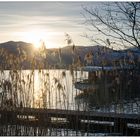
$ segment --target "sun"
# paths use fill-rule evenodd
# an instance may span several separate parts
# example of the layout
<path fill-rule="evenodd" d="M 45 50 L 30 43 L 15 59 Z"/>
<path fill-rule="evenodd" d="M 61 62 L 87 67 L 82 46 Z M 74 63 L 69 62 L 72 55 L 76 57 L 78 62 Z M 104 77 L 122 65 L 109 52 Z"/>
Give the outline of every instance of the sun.
<path fill-rule="evenodd" d="M 39 48 L 41 45 L 42 36 L 41 33 L 38 33 L 38 34 L 34 32 L 29 32 L 28 34 L 27 32 L 27 37 L 30 43 L 31 42 L 35 48 Z"/>
<path fill-rule="evenodd" d="M 36 28 L 35 30 L 31 30 L 22 32 L 21 31 L 20 36 L 22 36 L 22 39 L 27 42 L 30 43 L 32 43 L 35 49 L 37 49 L 41 47 L 42 43 L 43 41 L 44 43 L 47 49 L 48 48 L 55 48 L 59 45 L 55 42 L 54 38 L 55 32 L 52 33 L 54 34 L 47 32 L 45 32 L 39 29 L 37 30 Z"/>
<path fill-rule="evenodd" d="M 28 42 L 31 42 L 34 46 L 35 48 L 39 48 L 41 45 L 41 40 L 43 40 L 43 36 L 42 33 L 36 32 L 26 32 L 25 36 L 25 40 Z"/>
<path fill-rule="evenodd" d="M 40 42 L 43 40 L 38 38 L 36 39 L 32 42 L 33 46 L 37 49 L 41 47 L 42 43 Z"/>

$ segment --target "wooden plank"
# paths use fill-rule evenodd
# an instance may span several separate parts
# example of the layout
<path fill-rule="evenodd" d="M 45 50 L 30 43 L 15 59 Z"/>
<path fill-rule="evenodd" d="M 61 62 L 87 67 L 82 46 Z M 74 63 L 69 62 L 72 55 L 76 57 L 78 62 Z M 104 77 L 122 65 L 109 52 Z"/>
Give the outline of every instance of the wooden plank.
<path fill-rule="evenodd" d="M 40 109 L 34 108 L 17 108 L 17 109 L 9 111 L 7 110 L 0 110 L 0 114 L 7 113 L 5 112 L 10 113 L 14 113 L 18 115 L 29 115 L 33 116 L 40 115 L 44 115 L 52 117 L 60 117 L 64 118 L 77 116 L 80 119 L 94 120 L 109 121 L 114 121 L 116 119 L 124 119 L 129 123 L 135 123 L 140 124 L 140 114 L 129 114 L 117 113 L 119 114 L 115 113 L 109 113 L 95 112 L 81 111 L 69 110 L 53 109 L 44 109 L 38 108 Z"/>
<path fill-rule="evenodd" d="M 127 114 L 107 113 L 96 112 L 78 111 L 70 110 L 50 109 L 45 109 L 27 108 L 18 108 L 14 110 L 0 110 L 0 117 L 1 115 L 0 123 L 5 124 L 14 124 L 34 126 L 42 126 L 56 128 L 63 128 L 79 130 L 83 131 L 84 130 L 90 131 L 94 130 L 100 131 L 107 130 L 107 132 L 114 131 L 112 132 L 122 133 L 123 135 L 127 135 L 128 131 L 129 133 L 130 131 L 131 135 L 135 134 L 139 135 L 139 129 L 132 129 L 128 128 L 127 124 L 129 123 L 140 124 L 140 114 Z M 61 118 L 65 118 L 67 122 L 55 122 L 51 121 L 51 117 Z M 28 117 L 30 116 L 34 116 L 35 120 L 29 120 Z M 105 121 L 114 123 L 113 125 L 105 124 Z"/>

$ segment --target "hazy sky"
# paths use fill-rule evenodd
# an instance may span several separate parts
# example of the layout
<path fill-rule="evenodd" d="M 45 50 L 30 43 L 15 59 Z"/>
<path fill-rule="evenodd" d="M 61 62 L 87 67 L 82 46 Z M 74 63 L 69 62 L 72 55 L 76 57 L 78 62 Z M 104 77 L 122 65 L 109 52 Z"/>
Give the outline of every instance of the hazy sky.
<path fill-rule="evenodd" d="M 98 4 L 99 3 L 91 2 L 49 2 L 45 1 L 47 2 L 0 2 L 0 43 L 3 42 L 11 40 L 15 41 L 19 41 L 19 40 L 33 43 L 38 41 L 41 39 L 45 41 L 47 46 L 50 47 L 60 47 L 66 45 L 65 38 L 65 33 L 66 33 L 70 34 L 73 40 L 76 45 L 88 45 L 91 43 L 85 38 L 81 37 L 82 34 L 87 31 L 84 24 L 81 24 L 85 21 L 81 13 L 83 13 L 84 12 L 82 6 L 86 6 L 88 7 L 93 6 L 97 6 Z"/>

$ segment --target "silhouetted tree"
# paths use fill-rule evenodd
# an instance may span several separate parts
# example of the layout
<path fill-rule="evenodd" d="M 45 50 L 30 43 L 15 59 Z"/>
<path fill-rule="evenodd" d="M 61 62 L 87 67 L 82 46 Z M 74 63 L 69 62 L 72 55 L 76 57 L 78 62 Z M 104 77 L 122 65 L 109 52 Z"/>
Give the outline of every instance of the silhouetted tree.
<path fill-rule="evenodd" d="M 105 45 L 104 44 L 109 47 L 115 47 L 122 48 L 135 47 L 140 48 L 140 2 L 108 2 L 104 3 L 101 3 L 101 7 L 99 6 L 95 8 L 90 8 L 84 7 L 84 11 L 85 11 L 84 15 L 86 20 L 85 23 L 89 25 L 88 28 L 91 32 L 93 34 L 86 34 L 85 36 L 95 42 L 101 45 Z"/>

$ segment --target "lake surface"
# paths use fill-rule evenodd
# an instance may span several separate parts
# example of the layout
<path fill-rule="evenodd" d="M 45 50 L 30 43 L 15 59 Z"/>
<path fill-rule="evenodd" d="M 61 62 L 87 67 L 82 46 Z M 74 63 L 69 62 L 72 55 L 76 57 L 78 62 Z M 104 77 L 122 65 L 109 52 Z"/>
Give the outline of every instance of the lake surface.
<path fill-rule="evenodd" d="M 65 109 L 76 109 L 77 107 L 75 100 L 75 96 L 76 96 L 78 91 L 74 88 L 74 84 L 73 83 L 76 76 L 75 72 L 72 76 L 71 71 L 65 70 L 40 70 L 42 71 L 37 70 L 31 71 L 33 70 L 23 70 L 21 71 L 1 71 L 0 74 L 0 81 L 1 85 L 0 92 L 4 94 L 3 98 L 8 99 L 12 99 L 16 105 L 17 106 L 19 106 L 21 101 L 22 101 L 23 106 L 28 107 L 33 107 L 40 108 L 38 107 Z M 83 78 L 87 76 L 87 73 L 79 74 L 81 73 L 77 74 L 77 78 Z"/>
<path fill-rule="evenodd" d="M 15 105 L 16 106 L 20 106 L 22 100 L 22 105 L 26 107 L 45 108 L 61 109 L 82 110 L 90 110 L 106 112 L 132 113 L 140 113 L 140 101 L 139 97 L 134 98 L 129 100 L 123 99 L 120 101 L 114 103 L 106 104 L 108 105 L 104 104 L 101 103 L 102 99 L 101 98 L 103 97 L 98 98 L 99 102 L 100 105 L 97 107 L 92 105 L 92 101 L 89 102 L 83 98 L 76 100 L 75 98 L 79 93 L 80 95 L 81 91 L 76 89 L 75 88 L 74 83 L 79 80 L 87 78 L 88 74 L 87 72 L 72 72 L 68 70 L 30 70 L 14 71 L 10 70 L 12 71 L 1 71 L 0 74 L 0 92 L 1 106 L 5 105 L 4 104 L 4 101 L 8 99 L 12 99 Z"/>

